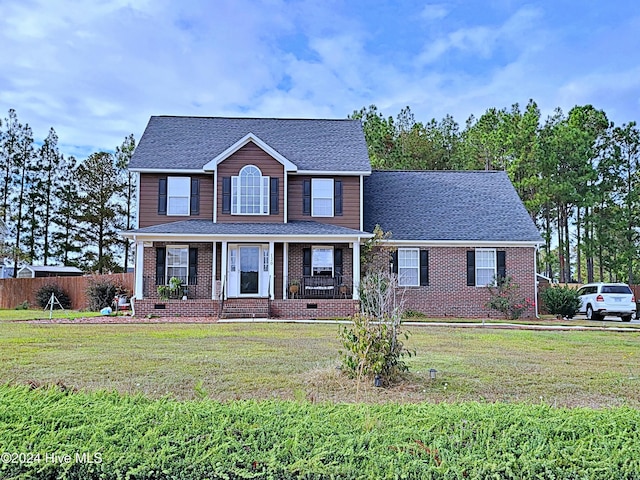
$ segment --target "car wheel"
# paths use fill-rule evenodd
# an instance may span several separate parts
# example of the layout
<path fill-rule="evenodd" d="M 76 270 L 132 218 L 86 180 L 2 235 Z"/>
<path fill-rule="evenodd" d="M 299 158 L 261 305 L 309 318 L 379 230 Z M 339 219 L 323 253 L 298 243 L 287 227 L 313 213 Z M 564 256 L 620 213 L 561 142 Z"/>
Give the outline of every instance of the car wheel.
<path fill-rule="evenodd" d="M 632 318 L 632 315 L 622 315 L 621 318 L 623 322 L 630 322 Z"/>
<path fill-rule="evenodd" d="M 601 319 L 600 315 L 594 312 L 592 306 L 588 305 L 586 309 L 586 316 L 588 320 L 594 320 L 596 321 Z"/>

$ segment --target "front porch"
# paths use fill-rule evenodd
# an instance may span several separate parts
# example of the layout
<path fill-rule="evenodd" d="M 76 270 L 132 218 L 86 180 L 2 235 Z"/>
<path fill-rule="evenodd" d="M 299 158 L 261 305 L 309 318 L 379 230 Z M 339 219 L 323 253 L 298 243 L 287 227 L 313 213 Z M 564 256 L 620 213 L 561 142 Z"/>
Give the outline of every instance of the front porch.
<path fill-rule="evenodd" d="M 353 274 L 359 275 L 359 247 L 359 243 L 324 243 L 317 241 L 312 243 L 266 242 L 243 242 L 237 241 L 185 242 L 154 241 L 138 242 L 138 256 L 136 275 L 135 316 L 231 318 L 271 318 L 294 319 L 336 318 L 352 316 L 359 309 L 358 290 Z"/>

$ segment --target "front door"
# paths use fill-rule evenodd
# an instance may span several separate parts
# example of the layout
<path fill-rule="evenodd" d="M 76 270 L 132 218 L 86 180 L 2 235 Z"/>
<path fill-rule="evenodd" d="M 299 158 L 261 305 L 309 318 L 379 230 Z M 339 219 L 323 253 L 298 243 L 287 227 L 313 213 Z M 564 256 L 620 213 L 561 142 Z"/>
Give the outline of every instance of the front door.
<path fill-rule="evenodd" d="M 268 296 L 269 281 L 269 254 L 268 245 L 229 245 L 227 275 L 228 280 L 227 297 L 239 297 L 243 296 L 254 297 L 264 297 Z"/>
<path fill-rule="evenodd" d="M 239 278 L 240 282 L 239 289 L 240 295 L 257 295 L 259 291 L 260 254 L 261 247 L 257 246 L 239 246 L 239 267 L 240 265 Z"/>

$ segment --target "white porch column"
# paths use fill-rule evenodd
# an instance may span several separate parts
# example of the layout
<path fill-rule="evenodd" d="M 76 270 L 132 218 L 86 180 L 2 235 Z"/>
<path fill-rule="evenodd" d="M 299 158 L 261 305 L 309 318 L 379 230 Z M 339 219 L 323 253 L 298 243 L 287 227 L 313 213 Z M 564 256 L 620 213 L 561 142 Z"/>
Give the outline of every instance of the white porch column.
<path fill-rule="evenodd" d="M 216 290 L 216 275 L 217 271 L 216 267 L 217 259 L 217 242 L 213 241 L 212 244 L 213 251 L 212 249 L 212 289 L 211 296 L 212 300 L 216 300 L 219 293 Z"/>
<path fill-rule="evenodd" d="M 140 241 L 136 241 L 136 253 L 135 276 L 135 284 L 134 288 L 135 294 L 135 298 L 140 300 L 143 299 L 143 291 L 144 255 L 144 242 Z"/>
<path fill-rule="evenodd" d="M 360 240 L 358 237 L 357 241 L 353 242 L 353 279 L 353 300 L 359 300 L 360 269 Z"/>
<path fill-rule="evenodd" d="M 283 300 L 287 300 L 288 288 L 288 281 L 289 283 L 288 274 L 288 242 L 283 242 L 283 277 L 282 281 L 283 285 Z"/>
<path fill-rule="evenodd" d="M 269 263 L 268 267 L 269 273 L 269 298 L 274 301 L 275 298 L 275 256 L 275 252 L 274 248 L 275 242 L 270 240 L 269 245 Z"/>
<path fill-rule="evenodd" d="M 222 245 L 221 270 L 221 287 L 224 294 L 224 299 L 228 298 L 227 297 L 227 275 L 228 267 L 227 269 L 228 253 L 228 242 L 223 240 Z"/>

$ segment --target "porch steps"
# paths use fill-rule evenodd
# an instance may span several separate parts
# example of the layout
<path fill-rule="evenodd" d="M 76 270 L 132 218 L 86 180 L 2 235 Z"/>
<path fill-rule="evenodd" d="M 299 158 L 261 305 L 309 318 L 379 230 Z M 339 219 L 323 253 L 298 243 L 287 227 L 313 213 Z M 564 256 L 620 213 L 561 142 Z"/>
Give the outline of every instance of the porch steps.
<path fill-rule="evenodd" d="M 220 318 L 224 319 L 245 318 L 269 318 L 269 299 L 227 299 L 224 302 Z"/>

